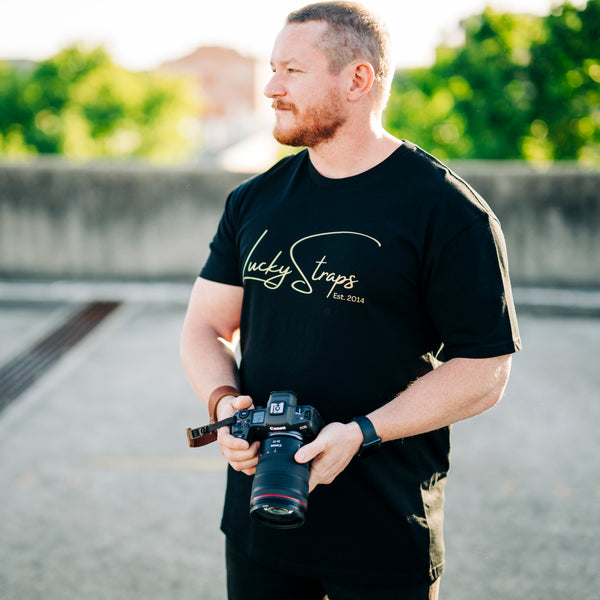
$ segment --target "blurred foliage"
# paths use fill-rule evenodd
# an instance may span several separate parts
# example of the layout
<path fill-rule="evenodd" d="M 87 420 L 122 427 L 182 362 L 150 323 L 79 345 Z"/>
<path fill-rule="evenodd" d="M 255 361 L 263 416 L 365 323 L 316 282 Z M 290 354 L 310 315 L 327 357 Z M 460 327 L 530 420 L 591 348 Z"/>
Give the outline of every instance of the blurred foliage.
<path fill-rule="evenodd" d="M 0 62 L 0 153 L 13 155 L 26 154 L 61 154 L 75 158 L 110 157 L 145 157 L 162 161 L 174 160 L 185 156 L 191 144 L 181 130 L 186 118 L 198 116 L 200 105 L 194 85 L 185 79 L 154 73 L 132 73 L 116 65 L 102 48 L 86 50 L 78 46 L 73 46 L 29 69 Z"/>
<path fill-rule="evenodd" d="M 568 3 L 555 7 L 550 15 L 543 17 L 519 14 L 500 14 L 487 7 L 483 14 L 463 20 L 464 43 L 458 47 L 441 46 L 437 48 L 436 61 L 432 67 L 397 72 L 385 118 L 388 129 L 397 136 L 410 139 L 442 158 L 505 159 L 525 159 L 533 161 L 568 159 L 600 165 L 600 0 L 589 0 L 584 8 L 577 8 Z"/>

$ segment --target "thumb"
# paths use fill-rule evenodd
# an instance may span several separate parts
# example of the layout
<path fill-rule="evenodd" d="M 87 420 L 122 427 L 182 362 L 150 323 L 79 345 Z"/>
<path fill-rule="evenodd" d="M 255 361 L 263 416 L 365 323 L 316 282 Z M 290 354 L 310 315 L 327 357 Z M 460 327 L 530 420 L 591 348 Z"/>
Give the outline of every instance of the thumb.
<path fill-rule="evenodd" d="M 253 402 L 250 396 L 245 395 L 243 396 L 239 396 L 234 399 L 231 404 L 235 410 L 247 409 L 253 407 Z"/>
<path fill-rule="evenodd" d="M 294 457 L 296 462 L 301 464 L 309 462 L 323 452 L 324 448 L 322 443 L 317 438 L 297 451 Z"/>

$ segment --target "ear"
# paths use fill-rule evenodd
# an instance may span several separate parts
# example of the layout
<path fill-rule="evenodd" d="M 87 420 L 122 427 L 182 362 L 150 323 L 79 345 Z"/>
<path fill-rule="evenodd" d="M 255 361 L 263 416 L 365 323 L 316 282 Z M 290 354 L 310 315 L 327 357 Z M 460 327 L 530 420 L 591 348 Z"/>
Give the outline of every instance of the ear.
<path fill-rule="evenodd" d="M 366 62 L 362 62 L 358 63 L 354 63 L 352 66 L 349 74 L 351 78 L 350 85 L 348 92 L 348 97 L 349 101 L 357 101 L 367 95 L 373 87 L 375 80 L 375 73 L 371 64 Z"/>

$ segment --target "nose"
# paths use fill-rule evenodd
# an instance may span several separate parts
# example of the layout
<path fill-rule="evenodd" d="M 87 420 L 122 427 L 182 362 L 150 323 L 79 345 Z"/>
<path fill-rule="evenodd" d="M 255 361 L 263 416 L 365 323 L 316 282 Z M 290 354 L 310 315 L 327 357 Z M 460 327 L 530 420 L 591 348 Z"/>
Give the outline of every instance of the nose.
<path fill-rule="evenodd" d="M 275 71 L 264 89 L 264 95 L 268 98 L 272 98 L 284 96 L 286 92 L 282 85 L 277 73 Z"/>

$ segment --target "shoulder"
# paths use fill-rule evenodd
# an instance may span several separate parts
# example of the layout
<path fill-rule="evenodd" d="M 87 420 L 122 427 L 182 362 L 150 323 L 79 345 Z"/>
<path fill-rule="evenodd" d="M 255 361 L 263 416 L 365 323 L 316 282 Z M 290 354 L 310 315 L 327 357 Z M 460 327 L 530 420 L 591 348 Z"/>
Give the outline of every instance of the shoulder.
<path fill-rule="evenodd" d="M 410 187 L 419 197 L 420 201 L 434 210 L 444 214 L 445 218 L 459 215 L 468 220 L 486 220 L 490 218 L 496 220 L 496 217 L 488 204 L 472 186 L 441 161 L 412 142 L 405 141 L 402 147 L 403 151 L 401 155 L 404 162 L 404 170 L 408 177 Z"/>

